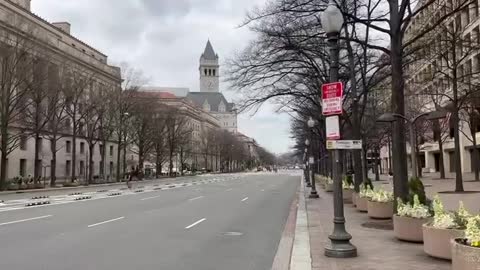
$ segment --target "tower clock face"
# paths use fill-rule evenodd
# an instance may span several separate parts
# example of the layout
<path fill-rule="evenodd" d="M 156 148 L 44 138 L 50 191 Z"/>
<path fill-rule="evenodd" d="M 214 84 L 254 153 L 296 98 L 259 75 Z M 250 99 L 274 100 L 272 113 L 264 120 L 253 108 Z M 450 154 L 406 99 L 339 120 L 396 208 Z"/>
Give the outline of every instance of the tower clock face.
<path fill-rule="evenodd" d="M 207 83 L 207 87 L 209 90 L 213 90 L 214 88 L 214 82 L 212 80 L 208 80 Z"/>

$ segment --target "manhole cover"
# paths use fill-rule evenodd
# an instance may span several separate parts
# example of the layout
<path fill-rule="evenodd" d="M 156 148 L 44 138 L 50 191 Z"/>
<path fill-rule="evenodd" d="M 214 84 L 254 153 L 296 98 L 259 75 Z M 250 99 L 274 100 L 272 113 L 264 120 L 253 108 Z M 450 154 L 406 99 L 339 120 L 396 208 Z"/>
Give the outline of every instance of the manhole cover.
<path fill-rule="evenodd" d="M 393 230 L 393 225 L 392 220 L 388 220 L 384 221 L 376 221 L 366 222 L 360 225 L 363 227 L 375 229 L 386 230 Z"/>
<path fill-rule="evenodd" d="M 223 233 L 223 235 L 228 236 L 240 236 L 244 234 L 240 232 L 225 232 L 227 233 Z"/>

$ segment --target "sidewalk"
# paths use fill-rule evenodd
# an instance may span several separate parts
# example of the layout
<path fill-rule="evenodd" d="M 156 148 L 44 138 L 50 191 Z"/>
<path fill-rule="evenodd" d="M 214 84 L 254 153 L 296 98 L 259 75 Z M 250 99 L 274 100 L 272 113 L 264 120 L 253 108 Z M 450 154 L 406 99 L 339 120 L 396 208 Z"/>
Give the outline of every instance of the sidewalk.
<path fill-rule="evenodd" d="M 430 257 L 423 252 L 423 245 L 399 241 L 394 238 L 392 229 L 391 222 L 379 221 L 370 220 L 365 213 L 360 213 L 350 204 L 344 204 L 347 231 L 352 235 L 352 243 L 357 247 L 358 253 L 358 257 L 354 258 L 344 259 L 328 258 L 324 256 L 324 246 L 329 242 L 328 235 L 333 231 L 333 202 L 332 193 L 327 193 L 320 189 L 319 191 L 320 199 L 310 199 L 306 198 L 306 203 L 310 241 L 312 265 L 312 270 L 396 270 L 400 269 L 419 270 L 445 270 L 450 269 L 450 262 L 436 259 Z M 370 225 L 384 225 L 389 230 L 372 228 L 367 228 L 361 225 L 367 223 Z M 306 190 L 304 195 L 307 196 L 309 191 Z"/>

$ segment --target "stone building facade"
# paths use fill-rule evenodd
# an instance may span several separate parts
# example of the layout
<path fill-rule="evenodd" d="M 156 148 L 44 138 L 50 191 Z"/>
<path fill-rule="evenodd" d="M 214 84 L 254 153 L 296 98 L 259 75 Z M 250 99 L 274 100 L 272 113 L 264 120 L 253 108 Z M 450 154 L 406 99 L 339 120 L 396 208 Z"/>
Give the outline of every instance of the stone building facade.
<path fill-rule="evenodd" d="M 121 75 L 120 68 L 108 64 L 108 57 L 104 54 L 71 35 L 70 29 L 71 25 L 67 22 L 50 23 L 31 12 L 30 0 L 0 1 L 0 45 L 3 52 L 18 37 L 22 37 L 31 41 L 32 55 L 41 60 L 50 75 L 56 78 L 66 78 L 65 72 L 77 73 L 90 78 L 89 91 L 100 91 L 107 88 L 121 90 Z M 57 179 L 69 178 L 74 167 L 79 179 L 85 178 L 89 163 L 87 142 L 81 134 L 77 139 L 76 148 L 76 164 L 72 164 L 73 148 L 71 134 L 71 123 L 69 123 L 57 144 L 57 158 L 56 171 Z M 16 149 L 8 155 L 8 163 L 7 178 L 12 178 L 18 176 L 26 177 L 34 174 L 34 157 L 35 139 L 29 136 L 22 136 Z M 93 161 L 94 174 L 106 178 L 113 178 L 116 171 L 116 161 L 117 145 L 113 142 L 107 141 L 105 146 L 98 142 L 94 149 Z M 42 176 L 50 177 L 52 153 L 49 140 L 44 136 L 40 136 L 41 144 L 39 157 L 42 168 Z M 11 129 L 25 130 L 20 122 Z M 105 151 L 105 160 L 101 163 L 101 151 Z M 46 87 L 54 87 L 48 82 Z"/>

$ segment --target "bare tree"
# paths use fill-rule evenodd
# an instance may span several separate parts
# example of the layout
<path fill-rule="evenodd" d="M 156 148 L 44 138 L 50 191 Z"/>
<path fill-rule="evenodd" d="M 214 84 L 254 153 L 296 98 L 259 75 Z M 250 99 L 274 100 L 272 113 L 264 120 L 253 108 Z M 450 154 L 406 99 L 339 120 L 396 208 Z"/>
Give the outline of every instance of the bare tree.
<path fill-rule="evenodd" d="M 14 151 L 19 145 L 20 139 L 23 135 L 25 119 L 25 110 L 29 105 L 27 97 L 28 91 L 33 82 L 32 82 L 35 59 L 32 55 L 34 44 L 18 36 L 9 38 L 0 37 L 6 41 L 0 48 L 0 149 L 1 153 L 0 178 L 0 190 L 6 189 L 7 167 L 8 155 Z"/>
<path fill-rule="evenodd" d="M 143 172 L 144 167 L 144 163 L 147 156 L 153 150 L 154 142 L 153 140 L 154 136 L 153 134 L 154 130 L 154 117 L 156 112 L 154 109 L 155 100 L 150 99 L 142 96 L 138 96 L 135 100 L 135 105 L 132 109 L 130 123 L 129 137 L 134 147 L 130 148 L 137 154 L 139 159 L 139 171 Z"/>
<path fill-rule="evenodd" d="M 188 142 L 191 137 L 192 129 L 189 118 L 178 108 L 169 108 L 166 113 L 165 123 L 166 125 L 166 145 L 168 150 L 169 172 L 170 175 L 173 175 L 173 159 L 175 154 L 179 154 L 184 152 Z M 183 157 L 179 158 L 183 160 Z M 178 167 L 177 170 L 178 173 Z"/>
<path fill-rule="evenodd" d="M 121 175 L 125 175 L 127 167 L 126 160 L 127 134 L 130 115 L 132 112 L 135 105 L 135 96 L 142 85 L 144 85 L 146 81 L 142 74 L 139 70 L 132 67 L 126 63 L 121 63 L 122 77 L 122 81 L 121 92 L 113 97 L 114 116 L 112 120 L 114 128 L 113 136 L 115 136 L 118 145 L 117 152 L 117 168 L 116 173 L 117 177 L 117 181 L 120 181 Z M 123 159 L 122 174 L 121 171 L 121 155 L 123 149 Z"/>
<path fill-rule="evenodd" d="M 69 135 L 70 132 L 66 122 L 68 115 L 66 112 L 66 108 L 65 97 L 63 89 L 65 86 L 60 73 L 60 66 L 52 64 L 49 68 L 48 73 L 48 88 L 46 98 L 46 111 L 48 122 L 45 128 L 44 136 L 50 143 L 50 149 L 52 157 L 50 168 L 50 177 L 51 179 L 50 184 L 53 188 L 56 184 L 57 153 L 61 149 L 58 146 L 58 141 L 62 138 Z"/>
<path fill-rule="evenodd" d="M 77 148 L 76 146 L 79 129 L 82 124 L 88 110 L 85 105 L 87 93 L 88 90 L 92 90 L 92 86 L 95 80 L 94 74 L 78 67 L 72 66 L 65 66 L 63 71 L 64 73 L 65 84 L 64 91 L 66 107 L 66 112 L 69 117 L 70 121 L 72 140 L 72 150 L 71 179 L 72 181 L 76 180 L 76 170 Z"/>

